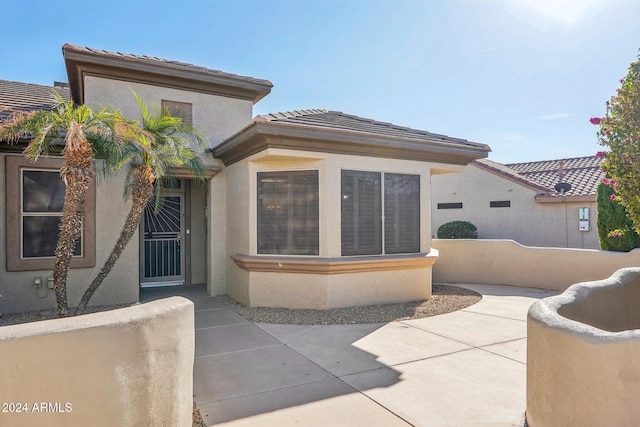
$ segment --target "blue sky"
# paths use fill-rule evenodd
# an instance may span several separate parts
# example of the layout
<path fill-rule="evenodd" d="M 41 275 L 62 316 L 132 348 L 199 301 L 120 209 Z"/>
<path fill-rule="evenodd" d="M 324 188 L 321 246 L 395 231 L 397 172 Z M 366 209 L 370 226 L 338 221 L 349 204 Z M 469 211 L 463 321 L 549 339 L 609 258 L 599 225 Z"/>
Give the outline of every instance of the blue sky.
<path fill-rule="evenodd" d="M 591 155 L 600 150 L 589 117 L 604 115 L 605 102 L 614 94 L 631 61 L 636 60 L 640 46 L 640 2 L 633 0 L 274 0 L 149 1 L 2 0 L 4 42 L 0 46 L 0 79 L 51 85 L 54 80 L 67 81 L 60 47 L 67 42 L 101 49 L 154 56 L 270 80 L 275 84 L 271 94 L 255 105 L 254 114 L 309 108 L 325 108 L 489 144 L 493 150 L 489 158 L 503 163 L 555 159 Z"/>

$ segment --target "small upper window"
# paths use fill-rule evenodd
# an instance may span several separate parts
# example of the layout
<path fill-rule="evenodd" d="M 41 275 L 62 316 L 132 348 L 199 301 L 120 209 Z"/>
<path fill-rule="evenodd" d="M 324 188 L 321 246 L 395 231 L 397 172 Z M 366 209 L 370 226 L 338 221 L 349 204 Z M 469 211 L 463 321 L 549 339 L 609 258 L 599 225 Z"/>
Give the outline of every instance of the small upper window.
<path fill-rule="evenodd" d="M 511 206 L 509 200 L 505 200 L 507 201 L 490 201 L 490 207 L 493 208 L 508 208 Z"/>
<path fill-rule="evenodd" d="M 437 209 L 462 209 L 463 207 L 463 203 L 461 202 L 454 202 L 450 203 L 438 203 L 437 205 Z"/>
<path fill-rule="evenodd" d="M 170 113 L 174 116 L 182 118 L 186 122 L 193 125 L 192 114 L 192 104 L 190 103 L 166 100 L 161 101 L 163 107 L 168 109 Z"/>

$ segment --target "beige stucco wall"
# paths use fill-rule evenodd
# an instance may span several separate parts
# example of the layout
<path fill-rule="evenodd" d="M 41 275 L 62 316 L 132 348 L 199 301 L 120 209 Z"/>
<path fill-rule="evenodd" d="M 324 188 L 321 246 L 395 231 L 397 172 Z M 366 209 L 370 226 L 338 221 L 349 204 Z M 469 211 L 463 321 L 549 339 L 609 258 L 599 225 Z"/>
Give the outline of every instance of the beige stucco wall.
<path fill-rule="evenodd" d="M 124 175 L 105 179 L 97 176 L 96 207 L 96 243 L 96 268 L 75 268 L 70 270 L 67 286 L 69 306 L 77 305 L 85 290 L 91 282 L 115 243 L 129 210 L 129 203 L 124 201 L 122 196 Z M 5 211 L 4 202 L 0 212 L 0 249 L 0 313 L 6 313 L 55 308 L 55 296 L 52 290 L 46 288 L 47 278 L 52 275 L 52 270 L 12 272 L 6 271 L 6 254 Z M 104 282 L 94 295 L 90 304 L 101 305 L 138 302 L 138 269 L 137 240 L 126 248 L 121 258 Z M 5 154 L 0 154 L 0 202 L 5 200 Z M 36 278 L 40 278 L 43 284 L 43 288 L 37 289 L 33 286 Z"/>
<path fill-rule="evenodd" d="M 2 402 L 27 404 L 27 412 L 15 413 L 0 411 L 0 425 L 7 427 L 20 427 L 29 425 L 64 426 L 192 426 L 194 335 L 194 318 L 193 303 L 181 297 L 173 297 L 123 309 L 76 317 L 0 327 L 0 394 Z M 34 405 L 40 406 L 42 402 L 56 412 L 34 412 Z"/>
<path fill-rule="evenodd" d="M 338 274 L 333 275 L 254 272 L 249 272 L 250 305 L 269 307 L 284 307 L 292 309 L 318 309 L 323 310 L 344 307 L 396 303 L 429 299 L 431 295 L 431 272 L 429 268 Z"/>
<path fill-rule="evenodd" d="M 158 105 L 164 100 L 192 103 L 193 121 L 193 126 L 201 131 L 209 147 L 213 147 L 234 134 L 249 124 L 252 118 L 253 101 L 207 94 L 126 81 L 115 80 L 92 76 L 85 76 L 85 103 L 93 108 L 112 107 L 119 109 L 124 115 L 133 119 L 139 119 L 140 115 L 138 106 L 133 96 L 132 91 L 136 92 L 147 105 Z M 211 161 L 211 155 L 206 157 Z"/>
<path fill-rule="evenodd" d="M 252 101 L 149 85 L 140 83 L 114 80 L 89 75 L 85 79 L 85 103 L 96 108 L 106 106 L 115 107 L 131 118 L 139 119 L 139 109 L 131 91 L 135 91 L 148 105 L 159 104 L 163 99 L 168 100 L 191 103 L 193 107 L 193 126 L 202 132 L 207 148 L 214 147 L 249 124 L 252 119 L 253 105 Z M 208 153 L 202 153 L 202 159 L 205 164 L 219 167 L 224 169 L 206 184 L 207 192 L 204 196 L 206 203 L 203 210 L 194 210 L 193 215 L 205 215 L 206 219 L 192 218 L 192 263 L 204 263 L 192 267 L 193 283 L 206 281 L 209 295 L 226 294 L 226 278 L 229 260 L 228 251 L 225 247 L 229 233 L 227 228 L 236 228 L 233 224 L 227 225 L 227 183 L 232 183 L 221 162 Z M 201 236 L 206 240 L 204 254 L 198 252 Z M 246 193 L 245 188 L 233 194 L 237 197 Z M 138 239 L 132 244 L 138 252 Z M 237 210 L 231 217 L 237 214 Z"/>
<path fill-rule="evenodd" d="M 527 422 L 531 427 L 576 425 L 583 426 L 636 426 L 640 415 L 640 408 L 637 404 L 637 399 L 640 394 L 640 364 L 637 359 L 640 352 L 640 331 L 638 321 L 638 293 L 640 289 L 640 268 L 619 270 L 611 277 L 601 281 L 577 284 L 566 290 L 563 294 L 536 302 L 529 310 L 527 322 Z"/>
<path fill-rule="evenodd" d="M 228 261 L 226 244 L 227 236 L 227 178 L 228 174 L 227 170 L 223 170 L 211 180 L 207 181 L 208 189 L 208 201 L 206 209 L 207 215 L 206 219 L 208 240 L 207 245 L 207 290 L 209 295 L 220 295 L 226 293 L 226 272 L 227 268 L 226 264 Z"/>
<path fill-rule="evenodd" d="M 436 175 L 432 176 L 432 236 L 437 236 L 437 228 L 447 222 L 457 220 L 471 221 L 478 229 L 479 239 L 510 239 L 527 246 L 561 247 L 600 249 L 597 231 L 597 210 L 595 201 L 587 202 L 574 202 L 540 203 L 535 200 L 537 191 L 473 165 L 469 165 L 463 173 Z M 589 208 L 591 230 L 585 232 L 579 231 L 579 210 L 582 206 Z M 489 201 L 511 200 L 511 208 L 490 208 Z M 463 202 L 463 209 L 437 209 L 437 203 L 456 203 Z"/>
<path fill-rule="evenodd" d="M 457 240 L 433 239 L 433 247 L 439 250 L 441 256 L 433 269 L 433 282 L 497 284 L 543 288 L 562 291 L 574 283 L 602 279 L 607 277 L 620 268 L 640 265 L 640 249 L 627 253 L 582 249 L 527 247 L 510 240 Z"/>
<path fill-rule="evenodd" d="M 249 276 L 247 272 L 238 268 L 230 257 L 237 253 L 250 253 L 249 245 L 251 229 L 258 226 L 250 223 L 250 215 L 251 197 L 256 197 L 251 191 L 249 171 L 249 166 L 247 162 L 238 162 L 226 168 L 227 197 L 225 201 L 227 221 L 224 259 L 225 277 L 226 281 L 225 286 L 227 293 L 235 299 L 249 305 Z"/>
<path fill-rule="evenodd" d="M 226 268 L 227 292 L 237 300 L 248 305 L 281 305 L 287 300 L 296 307 L 311 304 L 287 293 L 299 292 L 301 283 L 315 296 L 306 298 L 314 301 L 315 307 L 357 305 L 361 302 L 380 303 L 386 298 L 394 301 L 416 299 L 422 299 L 430 295 L 430 268 L 405 271 L 324 275 L 288 273 L 284 274 L 246 271 L 237 266 L 230 258 L 234 254 L 257 255 L 257 173 L 264 171 L 299 170 L 319 170 L 319 204 L 320 212 L 319 235 L 319 257 L 341 257 L 340 199 L 341 191 L 341 169 L 413 174 L 421 176 L 421 252 L 427 253 L 431 251 L 430 218 L 430 168 L 447 169 L 447 165 L 433 164 L 415 161 L 276 149 L 267 149 L 228 167 L 225 171 L 228 185 L 227 204 L 227 257 Z M 381 289 L 392 285 L 406 287 L 387 294 L 383 298 L 378 297 Z M 350 298 L 356 303 L 346 303 L 339 300 L 346 295 L 354 295 L 359 292 L 363 293 L 362 298 Z"/>
<path fill-rule="evenodd" d="M 207 282 L 207 231 L 206 204 L 207 184 L 194 181 L 189 182 L 190 188 L 190 210 L 191 214 L 190 221 L 190 226 L 188 230 L 191 247 L 190 252 L 191 276 L 189 281 L 193 284 L 202 284 Z"/>

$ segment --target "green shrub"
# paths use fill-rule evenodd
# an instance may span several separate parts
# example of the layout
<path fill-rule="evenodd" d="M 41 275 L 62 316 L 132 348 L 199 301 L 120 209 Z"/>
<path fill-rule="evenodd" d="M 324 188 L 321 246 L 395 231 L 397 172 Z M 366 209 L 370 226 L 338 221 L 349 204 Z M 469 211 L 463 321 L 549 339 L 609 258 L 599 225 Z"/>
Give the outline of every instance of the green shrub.
<path fill-rule="evenodd" d="M 466 221 L 453 221 L 443 224 L 438 228 L 437 235 L 438 239 L 477 239 L 478 237 L 477 227 L 470 222 Z"/>
<path fill-rule="evenodd" d="M 614 189 L 609 185 L 600 183 L 597 189 L 597 208 L 598 212 L 597 225 L 598 233 L 600 244 L 602 250 L 626 252 L 636 248 L 640 247 L 640 236 L 635 232 L 632 221 L 628 217 L 626 209 L 616 200 L 612 200 L 612 195 L 616 195 Z"/>

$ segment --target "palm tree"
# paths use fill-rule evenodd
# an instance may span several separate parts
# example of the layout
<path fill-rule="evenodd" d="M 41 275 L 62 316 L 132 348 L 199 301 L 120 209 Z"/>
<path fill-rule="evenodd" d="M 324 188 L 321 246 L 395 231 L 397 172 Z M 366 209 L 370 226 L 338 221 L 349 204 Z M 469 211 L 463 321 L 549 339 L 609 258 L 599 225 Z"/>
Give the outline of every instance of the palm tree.
<path fill-rule="evenodd" d="M 161 185 L 153 185 L 160 179 L 173 176 L 177 168 L 185 168 L 196 177 L 203 178 L 203 168 L 201 160 L 193 146 L 202 148 L 205 142 L 192 125 L 181 118 L 172 115 L 166 107 L 158 106 L 151 111 L 138 95 L 134 93 L 141 113 L 140 126 L 145 133 L 137 143 L 129 145 L 129 150 L 121 159 L 122 164 L 129 163 L 129 169 L 125 191 L 125 199 L 131 192 L 132 204 L 119 238 L 99 273 L 85 292 L 74 314 L 80 314 L 84 312 L 90 299 L 111 270 L 138 228 L 145 209 L 155 193 L 159 202 Z"/>
<path fill-rule="evenodd" d="M 85 105 L 75 106 L 72 100 L 66 101 L 54 90 L 55 109 L 25 112 L 14 112 L 4 124 L 0 125 L 0 138 L 15 142 L 22 138 L 31 138 L 24 152 L 29 159 L 35 162 L 42 155 L 47 155 L 58 145 L 63 144 L 62 154 L 64 161 L 60 174 L 66 188 L 55 256 L 53 275 L 58 317 L 65 317 L 69 314 L 66 292 L 66 283 L 71 259 L 75 244 L 79 237 L 83 226 L 86 194 L 94 174 L 94 158 L 104 158 L 106 167 L 113 166 L 111 159 L 117 158 L 124 145 L 124 141 L 132 138 L 137 132 L 131 122 L 126 120 L 119 112 L 105 109 L 95 112 Z"/>

